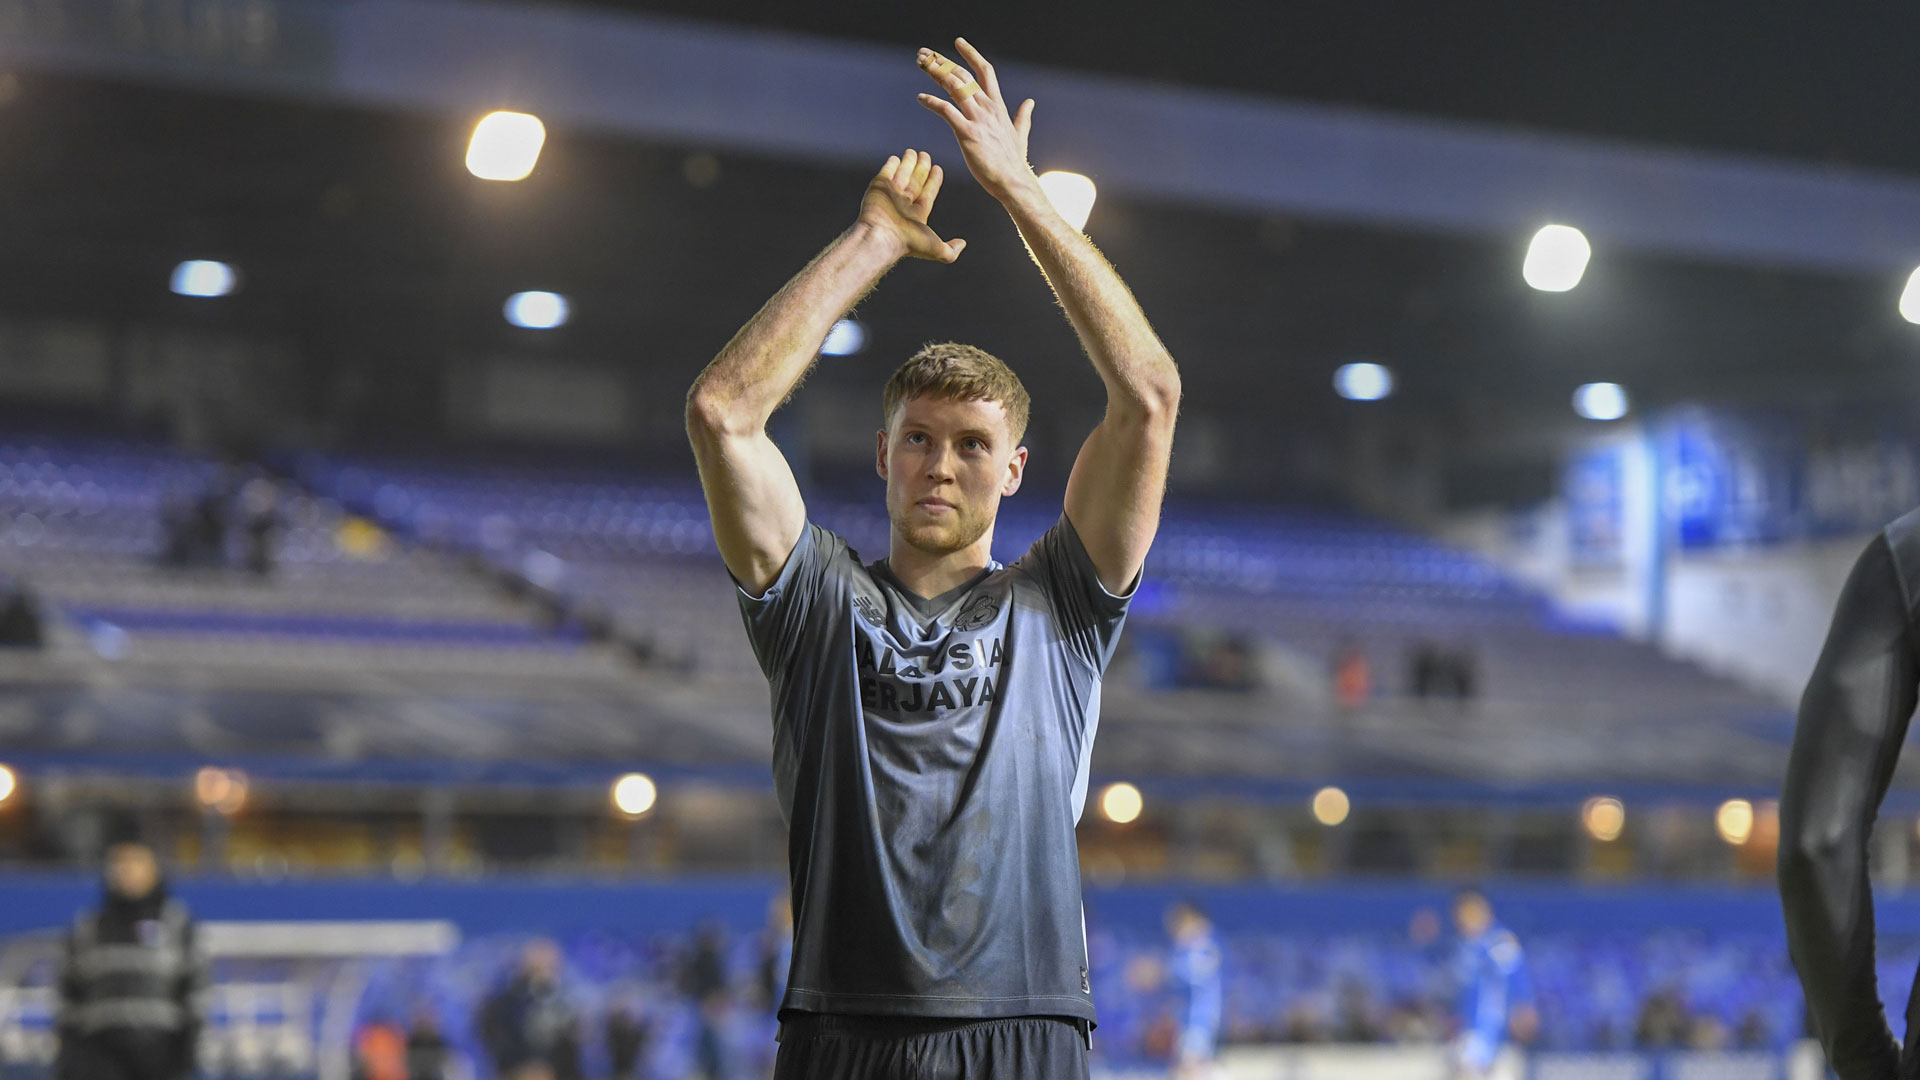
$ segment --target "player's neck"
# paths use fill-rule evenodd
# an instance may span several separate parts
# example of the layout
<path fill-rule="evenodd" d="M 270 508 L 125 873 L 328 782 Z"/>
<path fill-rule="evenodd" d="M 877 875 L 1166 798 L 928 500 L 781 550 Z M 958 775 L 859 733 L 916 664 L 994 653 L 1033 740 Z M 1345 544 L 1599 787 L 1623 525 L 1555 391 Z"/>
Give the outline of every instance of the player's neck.
<path fill-rule="evenodd" d="M 941 555 L 927 553 L 905 542 L 896 531 L 891 535 L 887 567 L 901 584 L 922 598 L 933 598 L 968 582 L 990 564 L 993 530 L 990 526 L 975 543 L 961 550 Z"/>

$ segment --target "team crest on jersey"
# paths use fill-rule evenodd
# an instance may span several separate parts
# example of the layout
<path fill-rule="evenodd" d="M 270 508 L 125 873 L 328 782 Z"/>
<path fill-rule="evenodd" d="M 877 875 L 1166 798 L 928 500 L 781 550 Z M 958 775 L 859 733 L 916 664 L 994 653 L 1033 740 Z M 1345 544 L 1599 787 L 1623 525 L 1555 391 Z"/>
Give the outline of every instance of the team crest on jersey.
<path fill-rule="evenodd" d="M 854 601 L 856 609 L 862 618 L 871 625 L 877 627 L 885 626 L 885 616 L 879 605 L 871 598 L 864 596 L 857 596 Z"/>
<path fill-rule="evenodd" d="M 956 617 L 952 629 L 962 632 L 971 632 L 987 625 L 997 616 L 1000 604 L 998 596 L 989 593 L 979 595 L 969 601 Z"/>

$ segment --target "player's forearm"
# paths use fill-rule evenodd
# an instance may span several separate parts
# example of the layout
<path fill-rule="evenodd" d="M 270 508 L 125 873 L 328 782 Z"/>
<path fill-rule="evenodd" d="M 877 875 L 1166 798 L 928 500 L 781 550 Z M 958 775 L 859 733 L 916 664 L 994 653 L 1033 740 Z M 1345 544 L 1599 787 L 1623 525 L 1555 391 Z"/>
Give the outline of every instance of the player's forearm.
<path fill-rule="evenodd" d="M 1862 786 L 1856 798 L 1834 798 L 1834 781 L 1847 785 L 1828 761 L 1824 766 L 1805 755 L 1796 755 L 1783 793 L 1779 883 L 1791 955 L 1818 1033 L 1841 1080 L 1893 1077 L 1899 1051 L 1886 1022 L 1875 975 L 1875 929 L 1868 868 L 1867 840 L 1871 830 L 1872 807 L 1860 803 L 1877 800 L 1856 775 L 1852 783 Z"/>
<path fill-rule="evenodd" d="M 896 241 L 858 223 L 837 238 L 769 300 L 699 375 L 688 394 L 688 427 L 741 434 L 759 430 L 805 377 L 832 325 L 869 292 L 902 255 Z"/>
<path fill-rule="evenodd" d="M 1841 1080 L 1891 1080 L 1896 1072 L 1899 1050 L 1888 1027 L 1873 975 L 1874 937 L 1865 852 L 1863 843 L 1821 854 L 1789 853 L 1782 859 L 1781 888 L 1791 954 L 1829 1060 Z"/>
<path fill-rule="evenodd" d="M 1126 284 L 1095 246 L 1055 210 L 1036 181 L 1009 193 L 1003 201 L 1107 388 L 1111 411 L 1171 419 L 1178 406 L 1181 385 L 1177 367 Z"/>
<path fill-rule="evenodd" d="M 1876 540 L 1862 555 L 1843 590 L 1828 639 L 1802 701 L 1781 800 L 1780 885 L 1790 950 L 1830 1063 L 1844 1080 L 1893 1077 L 1898 1050 L 1886 1022 L 1875 979 L 1874 919 L 1868 869 L 1867 842 L 1915 705 L 1916 668 L 1900 586 L 1885 540 Z"/>

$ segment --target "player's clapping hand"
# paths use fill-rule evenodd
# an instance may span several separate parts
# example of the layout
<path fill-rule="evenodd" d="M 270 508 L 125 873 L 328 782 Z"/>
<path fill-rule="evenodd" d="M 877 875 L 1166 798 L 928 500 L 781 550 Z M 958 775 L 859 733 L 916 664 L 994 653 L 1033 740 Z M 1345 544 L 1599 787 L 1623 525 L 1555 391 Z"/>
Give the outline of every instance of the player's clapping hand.
<path fill-rule="evenodd" d="M 928 224 L 930 212 L 944 180 L 941 167 L 933 165 L 930 154 L 907 149 L 903 155 L 890 158 L 872 180 L 863 198 L 859 218 L 860 222 L 898 243 L 897 254 L 948 263 L 957 259 L 966 243 L 963 239 L 943 240 Z"/>
<path fill-rule="evenodd" d="M 1012 193 L 1035 179 L 1026 156 L 1034 101 L 1026 99 L 1015 114 L 1009 114 L 992 65 L 962 37 L 955 44 L 972 72 L 933 50 L 922 48 L 917 61 L 947 95 L 919 94 L 920 104 L 943 117 L 951 125 L 971 174 L 992 196 L 1004 202 Z"/>

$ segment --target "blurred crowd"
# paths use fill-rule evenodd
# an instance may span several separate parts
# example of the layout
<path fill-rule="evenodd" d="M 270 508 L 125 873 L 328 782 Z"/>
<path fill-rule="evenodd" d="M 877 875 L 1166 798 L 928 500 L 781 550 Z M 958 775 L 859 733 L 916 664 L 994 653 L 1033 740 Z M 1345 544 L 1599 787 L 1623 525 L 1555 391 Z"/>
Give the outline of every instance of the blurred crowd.
<path fill-rule="evenodd" d="M 1484 1065 L 1510 1043 L 1557 1051 L 1778 1050 L 1805 1032 L 1798 992 L 1779 940 L 1676 930 L 1613 936 L 1562 932 L 1523 940 L 1498 921 L 1484 894 L 1463 889 L 1448 914 L 1421 909 L 1402 934 L 1318 935 L 1306 930 L 1222 933 L 1193 902 L 1173 905 L 1160 930 L 1095 926 L 1088 937 L 1094 993 L 1101 1015 L 1095 1055 L 1112 1065 L 1172 1066 L 1177 1076 L 1205 1076 L 1223 1043 L 1446 1044 L 1462 1062 Z M 480 939 L 443 958 L 381 966 L 367 986 L 352 1044 L 356 1080 L 747 1080 L 767 1076 L 791 952 L 792 916 L 784 898 L 775 899 L 758 931 L 740 934 L 712 921 L 685 933 L 635 937 L 603 932 L 566 939 Z M 216 983 L 186 905 L 171 896 L 153 850 L 130 832 L 107 838 L 99 906 L 75 915 L 59 976 L 57 1080 L 180 1080 L 201 1071 L 209 987 Z M 1908 946 L 1889 942 L 1888 964 L 1910 963 Z"/>
<path fill-rule="evenodd" d="M 499 1080 L 660 1080 L 695 1076 L 708 1080 L 745 1080 L 766 1075 L 772 1064 L 776 1006 L 782 995 L 791 951 L 791 914 L 784 898 L 775 899 L 760 933 L 733 935 L 717 924 L 702 925 L 688 935 L 637 942 L 604 937 L 573 942 L 571 949 L 545 937 L 525 943 L 505 954 L 505 970 L 477 972 L 484 984 L 471 985 L 466 970 L 447 970 L 374 988 L 355 1038 L 356 1080 L 468 1080 L 474 1068 Z"/>
<path fill-rule="evenodd" d="M 1183 905 L 1170 913 L 1163 933 L 1095 931 L 1089 936 L 1101 1022 L 1094 1040 L 1096 1058 L 1114 1067 L 1174 1068 L 1208 1061 L 1220 1046 L 1256 1044 L 1444 1044 L 1465 1055 L 1506 1044 L 1558 1051 L 1778 1050 L 1803 1034 L 1803 1021 L 1778 944 L 1675 933 L 1615 941 L 1557 935 L 1526 943 L 1528 974 L 1521 976 L 1503 952 L 1514 939 L 1493 921 L 1444 926 L 1434 912 L 1415 917 L 1411 935 L 1219 934 L 1194 907 Z M 598 934 L 561 944 L 544 939 L 518 945 L 485 964 L 447 968 L 434 1006 L 427 980 L 402 980 L 370 997 L 356 1048 L 364 1080 L 468 1080 L 470 1069 L 505 1080 L 742 1080 L 767 1076 L 790 939 L 787 912 L 780 906 L 762 931 L 731 935 L 717 925 L 645 941 Z M 1514 1003 L 1487 1027 L 1475 1003 L 1491 978 Z"/>

